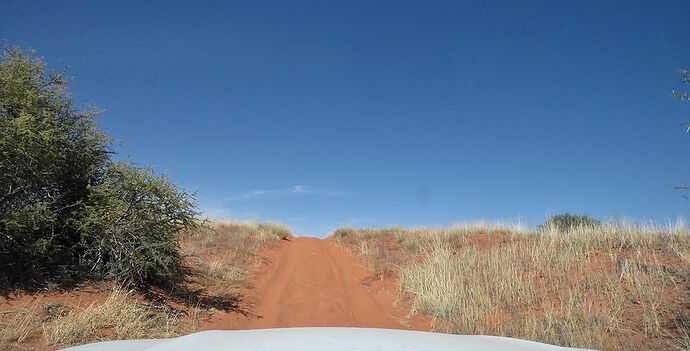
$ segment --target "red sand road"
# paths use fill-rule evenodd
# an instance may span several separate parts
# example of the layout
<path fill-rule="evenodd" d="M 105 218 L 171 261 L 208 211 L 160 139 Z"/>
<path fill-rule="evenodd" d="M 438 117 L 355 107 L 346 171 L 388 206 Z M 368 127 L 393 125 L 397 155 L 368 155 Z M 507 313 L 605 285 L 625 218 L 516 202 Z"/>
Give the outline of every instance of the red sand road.
<path fill-rule="evenodd" d="M 267 265 L 258 272 L 255 284 L 256 302 L 251 310 L 252 316 L 240 322 L 233 329 L 238 327 L 242 329 L 309 326 L 345 326 L 429 330 L 429 322 L 423 317 L 409 317 L 409 311 L 393 305 L 395 300 L 380 281 L 370 281 L 368 272 L 333 241 L 314 238 L 298 237 L 281 242 L 280 246 L 266 253 L 268 261 Z"/>

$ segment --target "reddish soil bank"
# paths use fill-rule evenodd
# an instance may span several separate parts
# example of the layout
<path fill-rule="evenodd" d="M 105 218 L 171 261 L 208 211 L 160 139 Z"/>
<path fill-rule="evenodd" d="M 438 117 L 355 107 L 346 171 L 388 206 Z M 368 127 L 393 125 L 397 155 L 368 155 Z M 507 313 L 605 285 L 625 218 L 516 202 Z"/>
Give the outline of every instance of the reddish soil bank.
<path fill-rule="evenodd" d="M 427 319 L 410 315 L 409 311 L 395 305 L 394 292 L 384 288 L 384 282 L 376 280 L 372 281 L 369 274 L 361 265 L 334 242 L 315 238 L 298 237 L 282 241 L 278 246 L 264 252 L 266 262 L 256 273 L 252 291 L 255 295 L 250 298 L 247 316 L 216 316 L 206 323 L 202 323 L 202 329 L 244 329 L 286 327 L 305 327 L 340 326 L 430 330 L 430 325 Z"/>

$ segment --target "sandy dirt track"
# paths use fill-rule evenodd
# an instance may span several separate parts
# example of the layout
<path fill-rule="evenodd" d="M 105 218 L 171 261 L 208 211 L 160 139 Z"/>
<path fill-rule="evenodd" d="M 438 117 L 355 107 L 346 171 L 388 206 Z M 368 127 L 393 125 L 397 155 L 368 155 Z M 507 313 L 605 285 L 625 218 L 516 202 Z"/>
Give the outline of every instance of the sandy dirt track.
<path fill-rule="evenodd" d="M 395 300 L 390 291 L 386 291 L 380 281 L 371 281 L 369 273 L 353 258 L 334 242 L 317 238 L 297 237 L 284 241 L 277 247 L 267 253 L 267 264 L 258 272 L 255 284 L 255 302 L 251 312 L 253 316 L 244 320 L 238 327 L 242 329 L 285 327 L 306 327 L 339 326 L 366 327 L 429 330 L 429 322 L 419 317 L 407 318 L 410 312 L 394 305 Z"/>

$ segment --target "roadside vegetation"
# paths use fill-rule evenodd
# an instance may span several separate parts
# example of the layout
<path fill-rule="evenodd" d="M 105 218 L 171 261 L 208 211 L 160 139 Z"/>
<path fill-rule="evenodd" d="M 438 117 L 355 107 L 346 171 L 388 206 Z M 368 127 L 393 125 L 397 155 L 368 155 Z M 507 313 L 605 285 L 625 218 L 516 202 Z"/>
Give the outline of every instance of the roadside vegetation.
<path fill-rule="evenodd" d="M 96 108 L 79 108 L 68 91 L 69 82 L 63 72 L 52 71 L 32 52 L 9 46 L 0 56 L 0 293 L 0 350 L 23 349 L 48 349 L 100 340 L 175 336 L 197 330 L 218 313 L 245 313 L 241 301 L 242 289 L 248 289 L 245 278 L 257 258 L 257 252 L 262 245 L 290 236 L 290 230 L 277 224 L 201 221 L 195 205 L 195 196 L 177 186 L 165 176 L 156 174 L 152 169 L 114 160 L 112 145 L 108 136 L 98 130 L 95 118 L 99 112 Z"/>
<path fill-rule="evenodd" d="M 54 313 L 54 320 L 42 325 L 43 336 L 48 345 L 72 345 L 102 339 L 160 338 L 175 336 L 180 329 L 186 328 L 179 316 L 172 313 L 162 313 L 156 309 L 156 306 L 141 303 L 136 299 L 134 291 L 128 291 L 116 286 L 104 302 L 91 304 L 83 308 L 72 308 L 66 311 Z"/>
<path fill-rule="evenodd" d="M 198 287 L 210 292 L 222 293 L 237 292 L 248 287 L 246 283 L 246 274 L 258 265 L 261 261 L 261 257 L 257 255 L 258 250 L 264 245 L 291 237 L 291 231 L 285 226 L 274 223 L 260 223 L 236 221 L 210 221 L 205 225 L 184 235 L 182 242 L 182 252 L 188 263 L 196 269 L 190 276 L 189 280 Z"/>
<path fill-rule="evenodd" d="M 242 297 L 252 291 L 247 282 L 247 275 L 262 260 L 259 251 L 263 246 L 270 245 L 291 236 L 290 230 L 280 224 L 224 221 L 208 221 L 200 224 L 196 229 L 181 234 L 180 253 L 185 279 L 173 287 L 164 289 L 151 287 L 146 289 L 129 287 L 115 281 L 85 282 L 69 290 L 57 289 L 44 289 L 33 291 L 16 290 L 0 298 L 0 350 L 44 350 L 97 341 L 121 339 L 172 337 L 206 329 L 206 324 L 218 316 L 247 313 L 247 306 L 243 305 Z"/>
<path fill-rule="evenodd" d="M 686 350 L 690 345 L 690 236 L 683 222 L 663 227 L 625 223 L 602 223 L 585 216 L 562 215 L 550 218 L 538 230 L 530 231 L 518 225 L 482 222 L 456 225 L 444 228 L 422 228 L 344 229 L 335 231 L 332 237 L 361 256 L 376 276 L 397 278 L 403 301 L 416 313 L 432 316 L 434 330 L 463 334 L 486 334 L 521 338 L 565 346 L 610 350 Z"/>
<path fill-rule="evenodd" d="M 49 70 L 32 52 L 9 46 L 4 49 L 0 62 L 0 291 L 9 291 L 16 288 L 32 289 L 53 286 L 65 287 L 87 280 L 108 279 L 132 286 L 173 285 L 183 278 L 178 235 L 183 230 L 194 229 L 198 223 L 193 194 L 185 192 L 164 176 L 155 174 L 152 170 L 113 160 L 113 152 L 109 137 L 97 129 L 96 108 L 79 108 L 67 90 L 69 83 L 64 73 Z"/>

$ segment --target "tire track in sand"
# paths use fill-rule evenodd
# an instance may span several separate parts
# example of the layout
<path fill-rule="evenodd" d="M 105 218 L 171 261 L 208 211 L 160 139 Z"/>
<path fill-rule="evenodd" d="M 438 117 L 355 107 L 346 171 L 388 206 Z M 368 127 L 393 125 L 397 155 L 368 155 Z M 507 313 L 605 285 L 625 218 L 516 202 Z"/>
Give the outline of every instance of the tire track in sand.
<path fill-rule="evenodd" d="M 419 318 L 413 318 L 412 326 L 399 323 L 409 312 L 394 305 L 394 299 L 381 289 L 373 289 L 363 284 L 369 275 L 365 269 L 349 256 L 334 242 L 315 238 L 297 237 L 281 243 L 278 248 L 269 252 L 267 257 L 269 262 L 258 275 L 255 285 L 254 307 L 251 312 L 258 317 L 247 318 L 241 328 L 308 327 L 338 326 L 384 328 L 429 330 L 428 322 Z"/>

